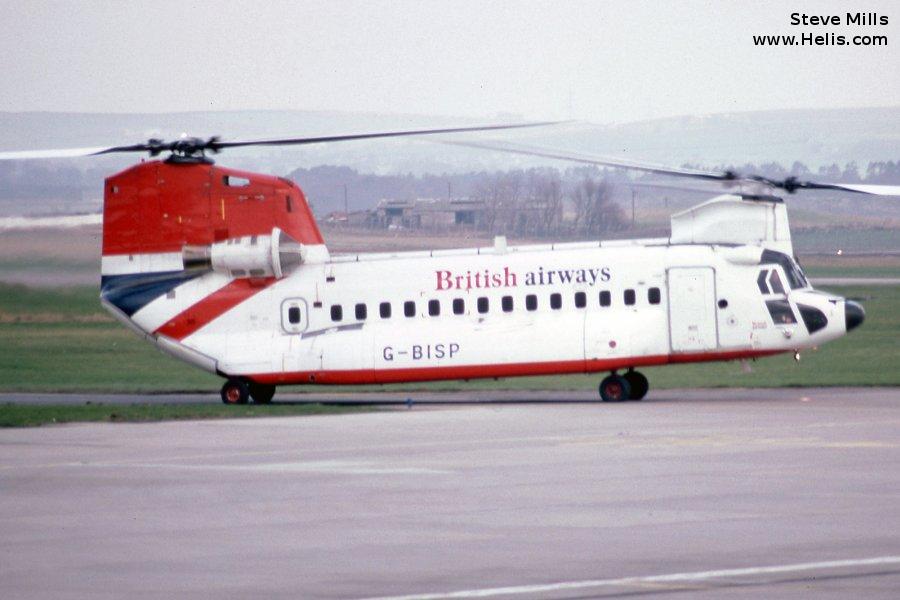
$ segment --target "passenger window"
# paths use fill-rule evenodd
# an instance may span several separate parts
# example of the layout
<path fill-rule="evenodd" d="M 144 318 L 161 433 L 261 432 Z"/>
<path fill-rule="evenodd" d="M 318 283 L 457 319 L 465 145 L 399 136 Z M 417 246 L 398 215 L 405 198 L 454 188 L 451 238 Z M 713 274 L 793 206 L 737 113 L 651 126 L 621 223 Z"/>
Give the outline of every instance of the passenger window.
<path fill-rule="evenodd" d="M 388 302 L 382 302 L 379 306 L 379 312 L 381 318 L 386 319 L 391 317 L 391 304 Z"/>
<path fill-rule="evenodd" d="M 557 310 L 561 308 L 562 304 L 562 299 L 561 294 L 557 293 L 550 294 L 550 303 L 551 309 Z"/>
<path fill-rule="evenodd" d="M 586 305 L 586 296 L 585 292 L 576 292 L 574 297 L 575 303 L 576 308 L 584 308 Z"/>
<path fill-rule="evenodd" d="M 461 315 L 465 313 L 465 301 L 461 298 L 455 298 L 452 303 L 452 310 L 455 315 Z"/>
<path fill-rule="evenodd" d="M 489 302 L 487 297 L 479 297 L 477 300 L 477 309 L 479 313 L 483 314 L 488 312 L 489 308 Z"/>
<path fill-rule="evenodd" d="M 503 296 L 501 300 L 501 307 L 503 312 L 511 312 L 513 309 L 513 300 L 512 296 Z"/>
<path fill-rule="evenodd" d="M 525 299 L 526 306 L 526 310 L 531 311 L 535 311 L 538 305 L 537 296 L 533 294 L 528 294 Z"/>
<path fill-rule="evenodd" d="M 406 317 L 415 317 L 416 313 L 415 301 L 405 301 L 404 304 L 404 313 Z"/>
<path fill-rule="evenodd" d="M 307 306 L 304 300 L 297 298 L 290 298 L 284 300 L 281 305 L 281 324 L 284 331 L 293 334 L 300 333 L 306 330 L 308 326 L 308 314 L 306 310 Z"/>
<path fill-rule="evenodd" d="M 341 321 L 343 316 L 342 311 L 342 305 L 332 305 L 330 310 L 331 316 L 332 321 L 338 322 Z"/>
<path fill-rule="evenodd" d="M 773 292 L 777 294 L 784 294 L 785 292 L 783 285 L 777 271 L 773 269 L 771 272 L 771 275 L 769 279 Z"/>
<path fill-rule="evenodd" d="M 636 295 L 634 289 L 626 289 L 624 292 L 624 301 L 625 305 L 634 305 L 636 301 Z"/>
<path fill-rule="evenodd" d="M 428 301 L 428 311 L 430 316 L 440 316 L 440 303 L 438 299 L 433 299 Z"/>
<path fill-rule="evenodd" d="M 367 308 L 366 304 L 360 303 L 355 305 L 355 316 L 357 320 L 365 320 L 367 317 Z"/>
<path fill-rule="evenodd" d="M 599 295 L 599 301 L 601 307 L 609 307 L 611 304 L 611 293 L 608 291 L 601 291 Z"/>
<path fill-rule="evenodd" d="M 653 287 L 648 289 L 648 302 L 653 305 L 660 304 L 661 300 L 661 294 L 660 289 L 656 287 Z"/>

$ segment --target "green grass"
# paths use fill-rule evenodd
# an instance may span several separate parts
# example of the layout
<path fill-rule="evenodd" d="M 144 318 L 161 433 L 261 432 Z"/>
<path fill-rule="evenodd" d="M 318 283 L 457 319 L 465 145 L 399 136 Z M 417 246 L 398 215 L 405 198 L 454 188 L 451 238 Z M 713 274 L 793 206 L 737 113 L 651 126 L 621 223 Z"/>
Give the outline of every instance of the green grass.
<path fill-rule="evenodd" d="M 107 316 L 99 306 L 96 288 L 73 288 L 61 290 L 34 290 L 17 286 L 0 285 L 0 314 L 21 316 L 22 322 L 0 323 L 0 390 L 34 392 L 144 392 L 217 391 L 222 380 L 163 355 Z M 739 363 L 714 363 L 645 368 L 653 388 L 735 386 L 764 387 L 793 386 L 837 386 L 900 385 L 900 286 L 834 287 L 833 292 L 863 300 L 868 316 L 863 326 L 841 339 L 804 354 L 799 364 L 786 354 L 753 362 L 753 373 L 745 373 Z M 347 387 L 295 386 L 286 391 L 409 390 L 519 389 L 594 389 L 600 375 L 586 375 L 519 378 L 500 380 L 455 381 L 384 386 Z M 33 316 L 53 316 L 56 322 L 26 322 Z"/>
<path fill-rule="evenodd" d="M 796 251 L 802 254 L 808 254 L 818 252 L 832 253 L 841 250 L 845 252 L 880 252 L 900 250 L 900 237 L 896 228 L 885 228 L 881 229 L 869 228 L 826 227 L 826 228 L 792 230 L 791 234 L 793 245 Z"/>
<path fill-rule="evenodd" d="M 887 265 L 855 266 L 850 268 L 838 265 L 817 265 L 803 268 L 808 277 L 812 279 L 825 277 L 842 278 L 863 278 L 867 277 L 878 278 L 896 278 L 900 277 L 900 266 Z"/>
<path fill-rule="evenodd" d="M 39 257 L 0 257 L 0 272 L 11 271 L 31 270 L 44 271 L 48 270 L 53 271 L 63 270 L 72 271 L 96 271 L 99 279 L 99 257 L 95 260 L 88 261 L 82 260 L 70 260 L 59 258 L 41 256 Z"/>
<path fill-rule="evenodd" d="M 355 412 L 374 409 L 355 406 L 340 406 L 315 404 L 303 405 L 258 405 L 228 406 L 221 404 L 159 404 L 105 405 L 101 403 L 81 405 L 26 405 L 10 404 L 0 405 L 0 427 L 27 427 L 74 422 L 145 422 L 169 420 L 184 420 L 292 416 L 301 416 Z"/>

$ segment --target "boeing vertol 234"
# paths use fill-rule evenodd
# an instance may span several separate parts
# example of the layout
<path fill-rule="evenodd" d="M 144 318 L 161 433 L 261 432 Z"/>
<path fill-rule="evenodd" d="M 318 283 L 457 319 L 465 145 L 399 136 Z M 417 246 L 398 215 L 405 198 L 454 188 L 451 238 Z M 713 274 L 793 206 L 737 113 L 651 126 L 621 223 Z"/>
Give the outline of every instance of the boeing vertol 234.
<path fill-rule="evenodd" d="M 636 369 L 646 366 L 753 358 L 808 348 L 838 338 L 863 322 L 864 309 L 853 301 L 813 289 L 794 257 L 785 203 L 773 194 L 724 194 L 671 217 L 671 234 L 665 238 L 507 246 L 503 238 L 484 248 L 411 252 L 331 255 L 300 188 L 290 180 L 215 166 L 206 154 L 235 146 L 304 144 L 407 135 L 425 135 L 512 127 L 498 126 L 242 142 L 190 139 L 107 148 L 0 153 L 0 159 L 90 155 L 123 152 L 169 153 L 166 159 L 143 162 L 108 178 L 104 188 L 101 299 L 103 306 L 128 327 L 169 355 L 226 378 L 220 394 L 225 403 L 270 402 L 277 386 L 292 384 L 362 384 L 580 373 L 609 372 L 598 387 L 604 401 L 641 399 L 648 391 L 648 380 Z M 666 169 L 512 145 L 468 144 L 488 148 L 594 164 L 632 168 L 734 184 L 749 182 L 768 190 L 826 188 L 869 194 L 900 195 L 898 187 L 814 183 L 680 169 Z"/>

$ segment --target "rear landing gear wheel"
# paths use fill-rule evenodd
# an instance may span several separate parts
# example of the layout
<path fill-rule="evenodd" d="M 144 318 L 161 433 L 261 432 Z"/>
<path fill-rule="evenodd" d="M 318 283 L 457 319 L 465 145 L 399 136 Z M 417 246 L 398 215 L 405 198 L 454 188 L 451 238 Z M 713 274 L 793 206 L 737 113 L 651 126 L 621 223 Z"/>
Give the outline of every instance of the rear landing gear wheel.
<path fill-rule="evenodd" d="M 613 373 L 602 380 L 599 386 L 599 391 L 602 401 L 607 402 L 620 402 L 630 399 L 631 391 L 630 385 L 626 378 L 620 375 Z"/>
<path fill-rule="evenodd" d="M 237 379 L 228 379 L 223 386 L 221 390 L 221 396 L 223 403 L 231 405 L 242 404 L 247 404 L 249 397 L 249 389 L 248 385 L 245 381 Z"/>
<path fill-rule="evenodd" d="M 631 370 L 622 375 L 630 385 L 630 400 L 642 400 L 645 396 L 649 389 L 649 383 L 646 377 L 642 373 L 632 370 Z"/>
<path fill-rule="evenodd" d="M 252 382 L 248 384 L 249 390 L 249 394 L 255 404 L 266 404 L 270 403 L 275 393 L 275 385 L 258 384 Z"/>

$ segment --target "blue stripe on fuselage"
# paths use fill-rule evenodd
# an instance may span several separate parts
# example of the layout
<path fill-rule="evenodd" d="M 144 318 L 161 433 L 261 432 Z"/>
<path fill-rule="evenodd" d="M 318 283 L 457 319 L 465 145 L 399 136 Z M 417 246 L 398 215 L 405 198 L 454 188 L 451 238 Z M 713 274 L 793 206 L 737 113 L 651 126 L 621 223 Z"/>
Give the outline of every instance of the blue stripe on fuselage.
<path fill-rule="evenodd" d="M 101 279 L 101 298 L 113 304 L 129 317 L 155 299 L 166 294 L 181 284 L 204 274 L 203 270 L 194 270 L 188 271 L 175 271 L 125 274 L 121 275 L 104 275 Z"/>

